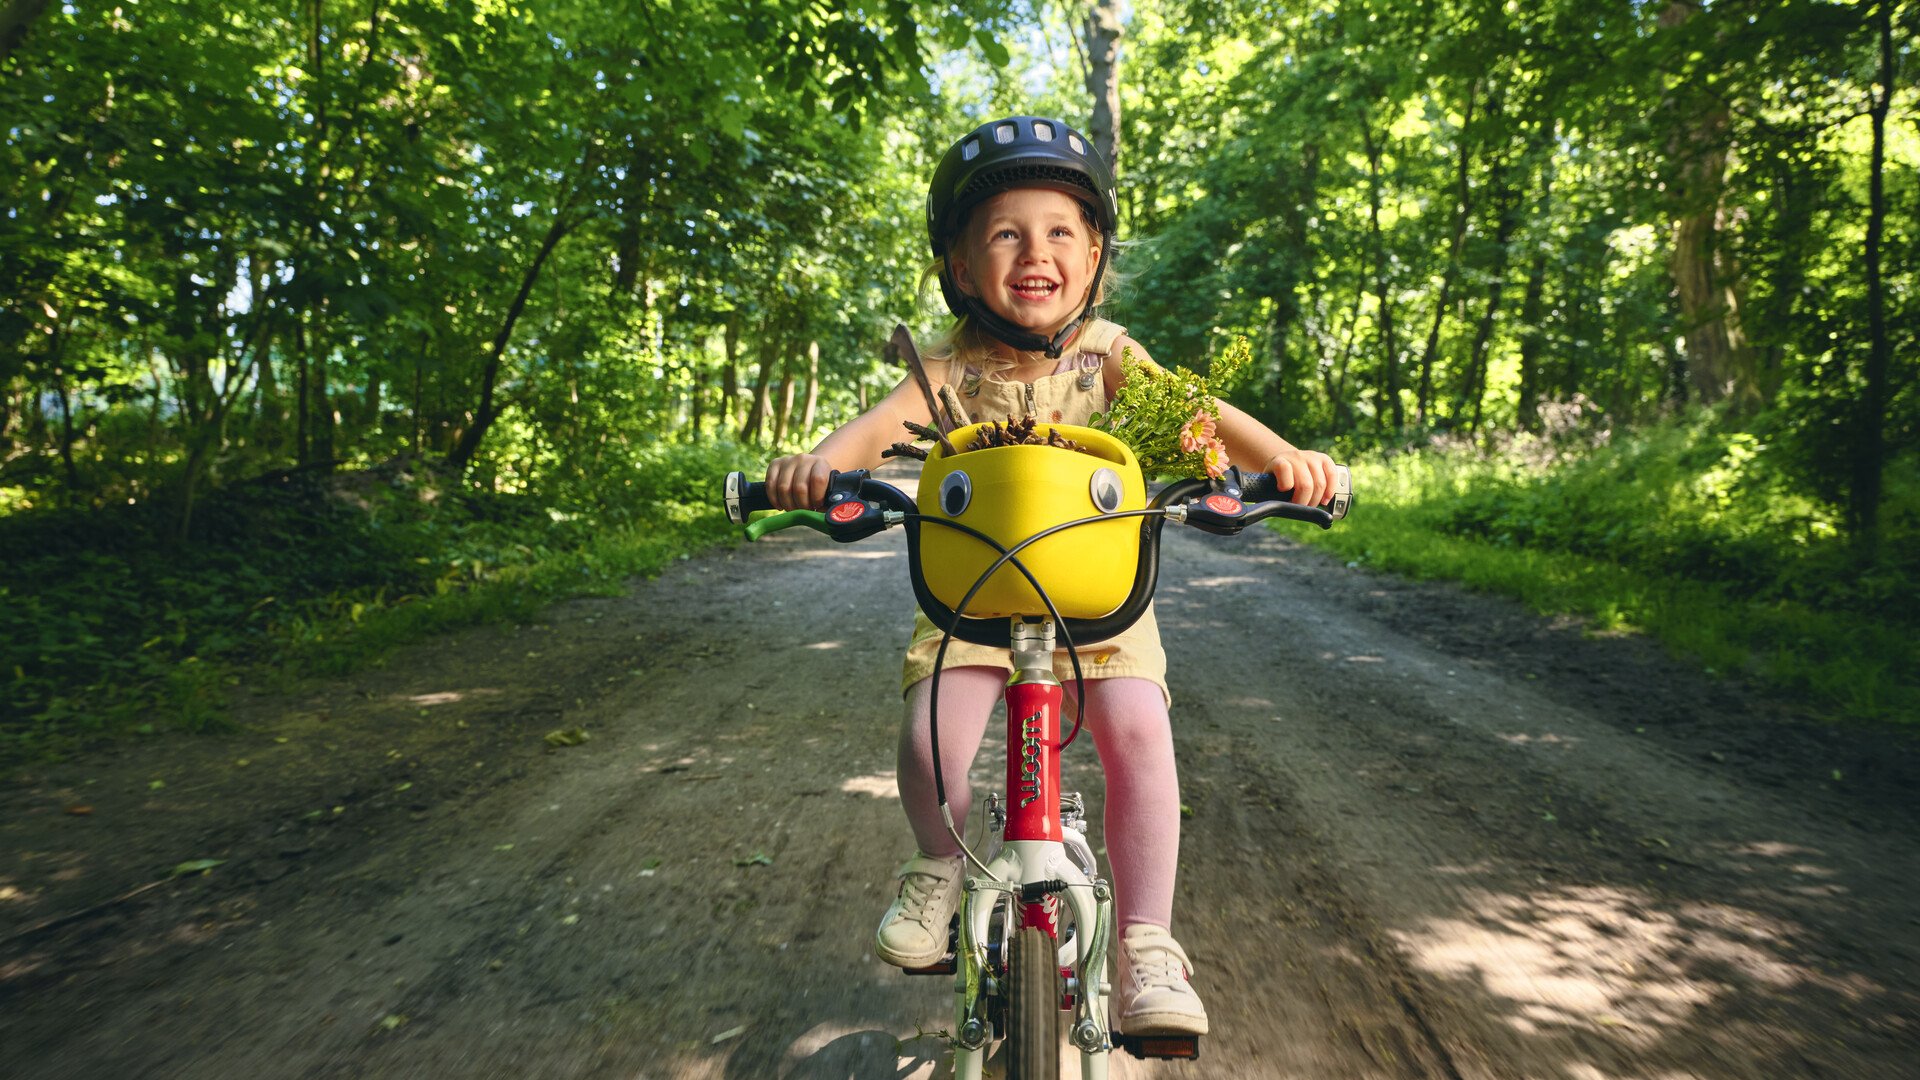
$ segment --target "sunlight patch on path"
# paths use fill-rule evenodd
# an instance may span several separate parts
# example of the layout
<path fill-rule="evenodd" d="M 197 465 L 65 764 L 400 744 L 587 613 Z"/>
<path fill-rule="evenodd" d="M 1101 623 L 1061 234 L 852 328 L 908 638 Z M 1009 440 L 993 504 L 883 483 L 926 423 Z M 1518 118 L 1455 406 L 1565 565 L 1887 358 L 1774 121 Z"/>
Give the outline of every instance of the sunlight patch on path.
<path fill-rule="evenodd" d="M 786 1059 L 791 1066 L 809 1066 L 802 1075 L 886 1076 L 891 1080 L 928 1080 L 934 1075 L 938 1060 L 945 1057 L 945 1043 L 937 1037 L 903 1039 L 889 1031 L 840 1023 L 822 1022 L 796 1038 L 787 1048 Z"/>
<path fill-rule="evenodd" d="M 1652 1043 L 1661 1030 L 1686 1023 L 1695 1012 L 1737 992 L 1738 987 L 1706 972 L 1731 972 L 1765 986 L 1782 989 L 1819 988 L 1857 1002 L 1882 989 L 1864 978 L 1824 973 L 1784 958 L 1797 928 L 1782 921 L 1725 904 L 1691 903 L 1664 911 L 1656 898 L 1635 889 L 1586 885 L 1515 896 L 1472 891 L 1464 897 L 1475 916 L 1431 919 L 1420 930 L 1395 934 L 1417 968 L 1434 975 L 1473 981 L 1488 993 L 1512 1003 L 1509 1025 L 1529 1034 L 1549 1028 L 1605 1029 L 1634 1043 Z"/>
<path fill-rule="evenodd" d="M 820 559 L 889 560 L 903 557 L 903 552 L 882 549 L 850 550 L 844 545 L 835 544 L 827 547 L 799 548 L 781 553 L 777 558 L 778 562 Z"/>
<path fill-rule="evenodd" d="M 895 772 L 890 771 L 849 778 L 842 783 L 840 790 L 845 793 L 865 795 L 875 798 L 898 800 L 898 783 Z"/>
<path fill-rule="evenodd" d="M 489 697 L 502 695 L 501 689 L 487 687 L 478 687 L 465 690 L 452 690 L 403 696 L 405 700 L 416 706 L 424 708 L 457 703 L 471 696 L 479 697 L 484 696 Z"/>

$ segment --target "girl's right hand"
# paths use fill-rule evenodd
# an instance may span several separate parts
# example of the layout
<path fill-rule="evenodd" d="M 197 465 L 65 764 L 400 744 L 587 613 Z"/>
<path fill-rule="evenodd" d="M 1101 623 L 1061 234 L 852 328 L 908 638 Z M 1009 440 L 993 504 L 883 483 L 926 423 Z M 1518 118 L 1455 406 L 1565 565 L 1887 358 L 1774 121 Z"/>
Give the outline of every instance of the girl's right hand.
<path fill-rule="evenodd" d="M 768 465 L 764 488 L 772 504 L 779 510 L 818 509 L 825 500 L 829 478 L 834 469 L 826 458 L 811 454 L 797 454 L 774 459 Z"/>

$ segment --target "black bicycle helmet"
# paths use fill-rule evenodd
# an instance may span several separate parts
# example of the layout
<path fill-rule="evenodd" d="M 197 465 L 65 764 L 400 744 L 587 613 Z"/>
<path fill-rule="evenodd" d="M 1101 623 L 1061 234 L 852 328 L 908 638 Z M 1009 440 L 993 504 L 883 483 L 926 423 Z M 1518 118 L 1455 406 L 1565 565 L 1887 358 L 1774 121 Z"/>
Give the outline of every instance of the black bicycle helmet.
<path fill-rule="evenodd" d="M 1043 352 L 1057 358 L 1065 343 L 1091 314 L 1108 259 L 1117 225 L 1117 197 L 1111 169 L 1088 139 L 1058 119 L 1016 116 L 983 124 L 948 149 L 934 172 L 927 201 L 927 225 L 932 254 L 944 261 L 939 276 L 944 299 L 953 315 L 970 318 L 995 338 L 1019 350 Z M 945 262 L 952 240 L 977 204 L 1001 192 L 1020 187 L 1047 187 L 1077 198 L 1088 210 L 1103 239 L 1100 257 L 1088 289 L 1086 307 L 1051 339 L 1011 323 L 957 287 Z"/>

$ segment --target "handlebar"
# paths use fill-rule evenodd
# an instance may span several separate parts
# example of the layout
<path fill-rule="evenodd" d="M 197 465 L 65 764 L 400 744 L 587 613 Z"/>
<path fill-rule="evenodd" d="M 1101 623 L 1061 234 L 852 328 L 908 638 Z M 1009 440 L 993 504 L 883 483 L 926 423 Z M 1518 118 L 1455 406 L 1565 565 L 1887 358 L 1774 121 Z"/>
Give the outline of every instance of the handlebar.
<path fill-rule="evenodd" d="M 1326 529 L 1352 509 L 1350 474 L 1345 466 L 1336 466 L 1336 493 L 1326 505 L 1309 507 L 1287 501 L 1292 489 L 1281 491 L 1271 473 L 1244 473 L 1233 467 L 1218 481 L 1187 479 L 1170 484 L 1153 497 L 1147 510 L 1130 512 L 1141 517 L 1140 547 L 1132 592 L 1112 613 L 1093 619 L 1060 618 L 1060 630 L 1068 643 L 1108 640 L 1126 630 L 1147 610 L 1157 584 L 1159 535 L 1169 519 L 1219 535 L 1232 535 L 1261 520 L 1277 517 L 1306 521 Z M 843 543 L 858 541 L 896 524 L 906 525 L 912 583 L 918 604 L 936 626 L 967 642 L 1001 648 L 1008 646 L 1008 622 L 1003 619 L 979 619 L 958 614 L 935 597 L 922 574 L 919 561 L 920 527 L 925 520 L 965 531 L 1007 555 L 1007 550 L 987 537 L 945 518 L 922 518 L 913 500 L 890 484 L 873 479 L 867 470 L 832 473 L 822 511 L 789 511 L 748 524 L 749 514 L 774 509 L 763 482 L 748 481 L 743 472 L 728 473 L 723 497 L 730 522 L 746 525 L 751 540 L 786 527 L 807 526 Z M 1015 555 L 1008 558 L 1025 575 Z"/>

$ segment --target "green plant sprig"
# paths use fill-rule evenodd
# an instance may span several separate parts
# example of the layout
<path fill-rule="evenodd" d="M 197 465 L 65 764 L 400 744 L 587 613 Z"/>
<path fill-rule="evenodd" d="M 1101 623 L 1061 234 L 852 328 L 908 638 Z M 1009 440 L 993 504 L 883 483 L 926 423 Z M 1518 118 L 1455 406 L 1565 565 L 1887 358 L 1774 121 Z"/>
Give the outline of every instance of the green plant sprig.
<path fill-rule="evenodd" d="M 1093 415 L 1089 425 L 1117 437 L 1132 449 L 1145 475 L 1174 474 L 1185 476 L 1219 476 L 1229 464 L 1226 452 L 1215 431 L 1221 408 L 1211 386 L 1228 384 L 1251 361 L 1251 346 L 1245 338 L 1236 338 L 1212 364 L 1209 377 L 1179 366 L 1171 370 L 1148 366 L 1134 357 L 1130 347 L 1122 353 L 1122 384 L 1107 411 Z"/>

